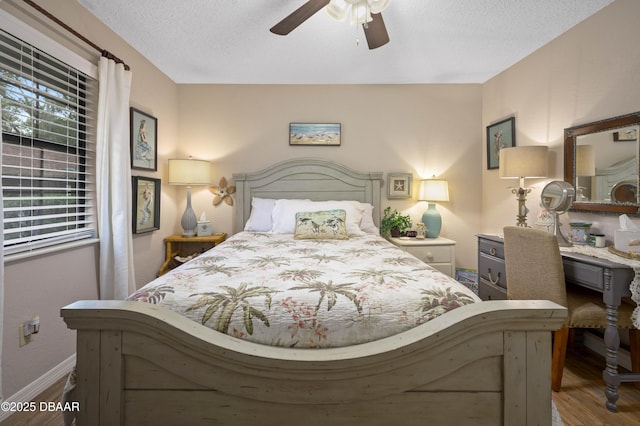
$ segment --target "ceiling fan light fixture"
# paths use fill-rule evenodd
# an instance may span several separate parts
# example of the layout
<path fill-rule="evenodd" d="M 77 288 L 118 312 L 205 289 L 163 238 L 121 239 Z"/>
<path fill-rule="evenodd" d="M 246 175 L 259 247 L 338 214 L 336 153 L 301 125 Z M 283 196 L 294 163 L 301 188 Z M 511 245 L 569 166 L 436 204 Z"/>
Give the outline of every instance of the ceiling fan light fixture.
<path fill-rule="evenodd" d="M 372 21 L 371 12 L 370 14 L 369 8 L 365 0 L 363 0 L 359 3 L 351 6 L 351 13 L 350 24 L 352 25 L 365 24 Z"/>
<path fill-rule="evenodd" d="M 365 24 L 371 22 L 372 18 L 371 14 L 381 13 L 388 5 L 391 0 L 331 0 L 325 9 L 329 15 L 335 20 L 342 23 L 348 15 L 350 24 L 353 25 Z"/>
<path fill-rule="evenodd" d="M 369 5 L 370 13 L 375 14 L 380 13 L 385 10 L 388 6 L 390 2 L 390 0 L 368 0 Z"/>
<path fill-rule="evenodd" d="M 343 22 L 346 18 L 348 5 L 345 0 L 331 0 L 329 4 L 327 5 L 325 9 L 331 18 L 339 22 Z"/>

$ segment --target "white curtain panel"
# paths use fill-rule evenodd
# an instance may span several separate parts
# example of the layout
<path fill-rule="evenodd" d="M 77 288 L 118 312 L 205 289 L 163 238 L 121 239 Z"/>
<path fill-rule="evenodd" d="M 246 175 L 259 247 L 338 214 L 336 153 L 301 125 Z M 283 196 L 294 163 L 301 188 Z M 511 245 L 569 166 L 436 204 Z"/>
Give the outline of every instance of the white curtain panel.
<path fill-rule="evenodd" d="M 132 209 L 129 134 L 129 102 L 132 74 L 124 69 L 123 65 L 103 57 L 99 61 L 99 99 L 97 129 L 97 208 L 98 230 L 100 241 L 100 269 L 99 273 L 100 287 L 100 300 L 122 300 L 135 290 L 135 280 L 133 256 L 131 213 Z"/>

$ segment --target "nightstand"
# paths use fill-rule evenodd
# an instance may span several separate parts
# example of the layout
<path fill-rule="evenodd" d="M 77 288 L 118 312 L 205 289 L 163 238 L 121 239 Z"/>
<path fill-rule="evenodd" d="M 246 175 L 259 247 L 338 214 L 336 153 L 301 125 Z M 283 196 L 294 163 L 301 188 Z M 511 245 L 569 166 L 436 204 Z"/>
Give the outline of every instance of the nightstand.
<path fill-rule="evenodd" d="M 455 278 L 455 241 L 443 237 L 418 239 L 416 238 L 392 238 L 388 239 L 395 245 L 445 274 Z"/>
<path fill-rule="evenodd" d="M 175 256 L 187 256 L 201 253 L 223 242 L 227 238 L 227 233 L 220 233 L 207 236 L 203 236 L 185 237 L 180 234 L 175 234 L 165 238 L 164 241 L 166 248 L 165 260 L 160 269 L 157 275 L 160 276 L 177 266 L 174 260 Z"/>

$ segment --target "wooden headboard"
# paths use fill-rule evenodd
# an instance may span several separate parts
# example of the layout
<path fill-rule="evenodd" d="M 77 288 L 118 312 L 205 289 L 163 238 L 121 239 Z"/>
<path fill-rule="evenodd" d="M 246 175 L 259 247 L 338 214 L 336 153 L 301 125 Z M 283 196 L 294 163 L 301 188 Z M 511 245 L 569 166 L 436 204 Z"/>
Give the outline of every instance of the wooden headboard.
<path fill-rule="evenodd" d="M 381 195 L 382 172 L 359 172 L 331 161 L 311 158 L 299 158 L 280 162 L 260 171 L 248 173 L 234 173 L 233 178 L 235 182 L 237 195 L 236 220 L 234 226 L 234 232 L 242 231 L 251 211 L 251 201 L 253 197 L 281 199 L 310 199 L 315 201 L 332 200 L 353 200 L 370 203 L 374 206 L 374 223 L 379 226 Z"/>

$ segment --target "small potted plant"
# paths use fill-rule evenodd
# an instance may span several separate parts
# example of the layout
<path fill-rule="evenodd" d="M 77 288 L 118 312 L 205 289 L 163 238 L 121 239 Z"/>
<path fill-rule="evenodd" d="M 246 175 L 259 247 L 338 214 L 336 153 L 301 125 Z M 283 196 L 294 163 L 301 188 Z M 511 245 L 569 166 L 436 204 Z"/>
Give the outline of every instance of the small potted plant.
<path fill-rule="evenodd" d="M 396 210 L 391 211 L 390 207 L 385 208 L 383 217 L 381 221 L 380 231 L 382 236 L 387 237 L 390 235 L 392 237 L 398 237 L 413 225 L 409 215 L 403 215 Z"/>

